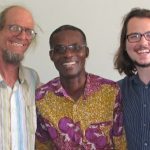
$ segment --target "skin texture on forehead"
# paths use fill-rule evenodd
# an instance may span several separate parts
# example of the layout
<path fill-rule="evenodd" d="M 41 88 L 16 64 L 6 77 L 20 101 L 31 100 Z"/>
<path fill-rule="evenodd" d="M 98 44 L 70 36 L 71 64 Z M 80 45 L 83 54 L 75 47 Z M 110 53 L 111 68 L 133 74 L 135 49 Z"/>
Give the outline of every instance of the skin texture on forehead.
<path fill-rule="evenodd" d="M 6 12 L 5 17 L 5 24 L 8 24 L 9 22 L 13 22 L 14 24 L 19 22 L 21 24 L 18 24 L 23 26 L 25 25 L 30 28 L 33 28 L 35 23 L 34 22 L 31 12 L 25 8 L 20 6 L 15 6 L 11 8 Z"/>
<path fill-rule="evenodd" d="M 63 45 L 63 43 L 69 43 L 66 45 L 72 44 L 76 44 L 73 42 L 80 43 L 80 45 L 83 41 L 83 37 L 81 33 L 79 31 L 75 30 L 62 30 L 64 31 L 57 32 L 53 37 L 53 44 L 54 44 L 58 43 Z"/>
<path fill-rule="evenodd" d="M 150 30 L 150 22 L 150 18 L 145 17 L 141 18 L 137 17 L 134 17 L 130 19 L 127 25 L 127 34 L 134 33 L 135 32 L 144 33 Z M 146 30 L 144 30 L 145 28 Z M 147 30 L 148 28 L 149 30 Z"/>

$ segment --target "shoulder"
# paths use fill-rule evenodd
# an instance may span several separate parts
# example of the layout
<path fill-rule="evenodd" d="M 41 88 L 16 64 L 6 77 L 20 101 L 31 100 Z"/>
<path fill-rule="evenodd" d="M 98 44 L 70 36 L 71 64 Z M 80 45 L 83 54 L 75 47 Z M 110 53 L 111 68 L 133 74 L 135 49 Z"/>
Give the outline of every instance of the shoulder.
<path fill-rule="evenodd" d="M 61 78 L 57 77 L 51 80 L 45 84 L 42 85 L 36 89 L 36 100 L 41 99 L 43 97 L 44 97 L 45 94 L 51 91 L 54 91 L 55 89 L 58 85 L 59 83 L 60 85 L 60 79 Z"/>
<path fill-rule="evenodd" d="M 88 76 L 89 79 L 87 80 L 90 80 L 90 84 L 93 85 L 97 86 L 98 87 L 102 86 L 103 85 L 109 85 L 113 87 L 118 88 L 119 87 L 116 81 L 114 81 L 110 79 L 105 78 L 94 74 L 89 73 Z"/>
<path fill-rule="evenodd" d="M 121 90 L 121 92 L 123 95 L 127 95 L 125 94 L 130 93 L 131 89 L 134 85 L 134 81 L 136 76 L 134 75 L 130 77 L 127 76 L 122 79 L 118 81 L 118 84 Z"/>
<path fill-rule="evenodd" d="M 117 82 L 110 79 L 105 78 L 94 74 L 89 73 L 88 76 L 90 77 L 90 81 L 91 80 L 103 83 L 104 84 L 116 84 Z"/>
<path fill-rule="evenodd" d="M 59 82 L 60 84 L 60 79 L 61 78 L 57 77 L 55 78 L 54 78 L 46 83 L 41 85 L 38 89 L 39 90 L 45 90 L 52 89 L 50 88 L 58 84 Z"/>
<path fill-rule="evenodd" d="M 124 87 L 125 85 L 129 84 L 132 79 L 132 76 L 131 78 L 127 76 L 124 77 L 124 78 L 117 81 L 117 82 L 120 87 Z"/>
<path fill-rule="evenodd" d="M 29 84 L 34 83 L 37 88 L 40 84 L 40 81 L 38 73 L 33 69 L 29 67 L 23 66 L 21 66 L 21 71 L 24 77 L 27 81 Z"/>
<path fill-rule="evenodd" d="M 22 66 L 22 69 L 25 74 L 33 74 L 34 76 L 38 76 L 37 72 L 32 68 L 24 66 Z"/>

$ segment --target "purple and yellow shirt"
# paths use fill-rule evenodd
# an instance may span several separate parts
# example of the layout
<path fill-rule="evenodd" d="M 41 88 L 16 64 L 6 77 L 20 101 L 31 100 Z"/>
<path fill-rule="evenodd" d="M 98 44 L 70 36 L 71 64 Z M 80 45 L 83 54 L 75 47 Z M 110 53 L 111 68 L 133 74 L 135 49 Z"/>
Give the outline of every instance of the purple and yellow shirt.
<path fill-rule="evenodd" d="M 37 135 L 36 146 L 36 150 L 44 150 L 48 149 L 57 150 L 116 150 L 126 150 L 125 136 L 123 127 L 122 108 L 119 88 L 116 83 L 110 80 L 102 78 L 98 76 L 91 74 L 87 74 L 87 78 L 84 93 L 76 102 L 70 97 L 62 86 L 59 77 L 52 80 L 46 84 L 40 87 L 36 92 L 36 101 L 38 121 L 37 126 L 38 126 L 36 134 Z"/>

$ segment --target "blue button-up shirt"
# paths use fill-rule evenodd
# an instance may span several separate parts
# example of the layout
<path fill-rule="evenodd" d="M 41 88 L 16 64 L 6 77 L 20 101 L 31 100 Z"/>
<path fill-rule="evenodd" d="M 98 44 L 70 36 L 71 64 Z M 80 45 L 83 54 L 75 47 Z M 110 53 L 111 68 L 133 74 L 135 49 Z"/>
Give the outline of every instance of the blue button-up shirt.
<path fill-rule="evenodd" d="M 125 129 L 127 138 L 128 146 L 128 150 L 150 150 L 150 83 L 147 85 L 146 85 L 141 81 L 137 75 L 135 75 L 131 77 L 126 77 L 122 80 L 119 81 L 119 85 L 120 85 L 123 98 L 124 116 Z"/>

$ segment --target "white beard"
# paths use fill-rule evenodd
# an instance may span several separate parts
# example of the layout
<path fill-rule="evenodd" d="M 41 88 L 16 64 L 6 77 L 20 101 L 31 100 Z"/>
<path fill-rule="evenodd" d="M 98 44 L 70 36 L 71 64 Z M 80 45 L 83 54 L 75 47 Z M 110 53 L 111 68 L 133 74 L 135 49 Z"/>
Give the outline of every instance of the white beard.
<path fill-rule="evenodd" d="M 24 56 L 17 53 L 15 53 L 7 49 L 6 49 L 2 51 L 2 55 L 3 59 L 6 63 L 17 65 L 18 64 L 23 60 Z"/>

